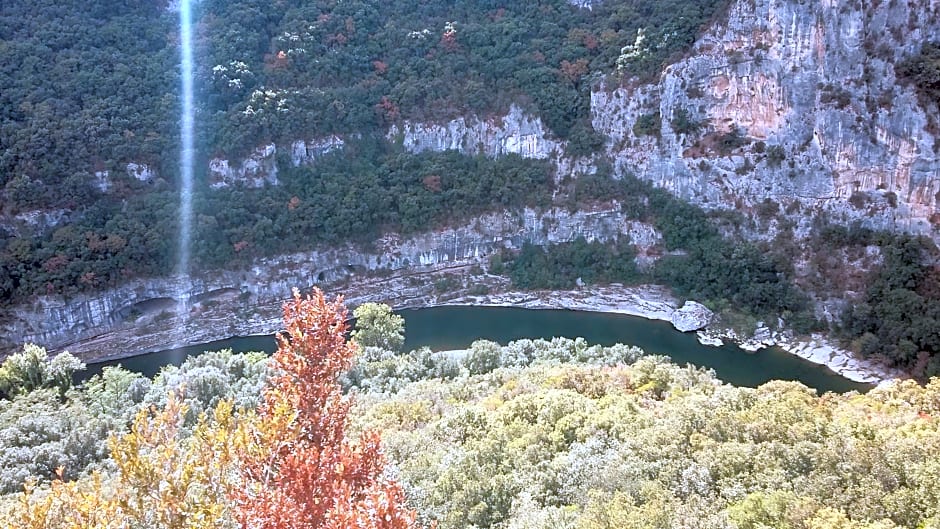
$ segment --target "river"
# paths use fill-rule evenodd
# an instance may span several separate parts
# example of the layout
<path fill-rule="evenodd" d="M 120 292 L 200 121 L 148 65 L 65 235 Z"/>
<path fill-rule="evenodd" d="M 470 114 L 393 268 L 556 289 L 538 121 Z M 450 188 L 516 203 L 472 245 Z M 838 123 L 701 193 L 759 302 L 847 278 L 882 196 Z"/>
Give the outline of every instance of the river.
<path fill-rule="evenodd" d="M 620 343 L 638 346 L 650 353 L 670 356 L 677 363 L 683 365 L 687 363 L 713 369 L 719 378 L 734 385 L 754 387 L 773 379 L 796 380 L 821 392 L 867 391 L 871 386 L 846 379 L 825 367 L 804 360 L 777 348 L 768 348 L 755 353 L 746 352 L 735 345 L 716 347 L 701 345 L 693 334 L 676 331 L 669 323 L 620 314 L 562 310 L 539 310 L 503 307 L 446 306 L 400 311 L 406 326 L 406 350 L 427 345 L 435 350 L 463 349 L 477 339 L 489 339 L 503 344 L 521 338 L 583 337 L 590 343 L 605 345 Z M 128 369 L 152 376 L 164 365 L 181 363 L 188 356 L 208 350 L 231 348 L 237 352 L 256 351 L 273 352 L 276 343 L 271 335 L 232 338 L 173 350 L 167 350 L 90 365 L 86 376 L 99 372 L 104 365 L 120 364 Z"/>

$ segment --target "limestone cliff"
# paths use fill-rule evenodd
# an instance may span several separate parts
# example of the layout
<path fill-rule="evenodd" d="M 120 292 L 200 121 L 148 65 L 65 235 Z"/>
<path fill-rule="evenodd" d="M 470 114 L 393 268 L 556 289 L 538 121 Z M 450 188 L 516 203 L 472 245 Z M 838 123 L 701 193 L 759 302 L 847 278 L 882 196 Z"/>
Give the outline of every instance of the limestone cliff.
<path fill-rule="evenodd" d="M 208 165 L 208 176 L 210 187 L 217 189 L 237 184 L 245 187 L 256 188 L 269 184 L 276 185 L 278 169 L 276 159 L 277 147 L 272 143 L 257 148 L 253 153 L 238 164 L 233 165 L 229 160 L 221 158 L 213 158 Z"/>
<path fill-rule="evenodd" d="M 934 0 L 855 1 L 740 0 L 732 4 L 726 18 L 703 34 L 687 57 L 667 67 L 655 83 L 641 84 L 629 81 L 629 63 L 624 72 L 625 84 L 610 78 L 596 83 L 591 98 L 592 126 L 607 138 L 605 153 L 619 173 L 630 172 L 706 208 L 736 208 L 745 211 L 768 199 L 787 209 L 794 221 L 804 221 L 825 210 L 837 221 L 861 220 L 875 228 L 904 230 L 936 236 L 940 190 L 938 109 L 922 107 L 913 89 L 898 82 L 894 65 L 917 52 L 922 43 L 940 38 L 940 3 Z M 565 156 L 565 142 L 553 137 L 540 119 L 513 105 L 507 115 L 492 117 L 467 116 L 445 122 L 407 122 L 391 127 L 386 137 L 412 152 L 455 150 L 494 157 L 509 154 L 556 161 L 559 177 L 591 170 L 593 159 L 573 160 Z M 338 137 L 290 145 L 294 165 L 309 162 L 319 154 L 344 146 Z M 640 118 L 658 120 L 658 134 L 645 135 L 634 127 Z M 274 171 L 266 180 L 276 182 L 276 167 L 252 157 L 241 163 Z"/>
<path fill-rule="evenodd" d="M 592 94 L 593 126 L 609 137 L 607 151 L 621 170 L 634 172 L 688 200 L 708 207 L 745 208 L 769 199 L 796 210 L 837 212 L 836 220 L 861 219 L 875 227 L 935 234 L 940 178 L 936 124 L 938 108 L 922 108 L 913 89 L 898 83 L 893 65 L 917 52 L 922 43 L 940 37 L 940 4 L 934 0 L 867 2 L 832 0 L 814 2 L 751 0 L 734 2 L 726 20 L 709 30 L 696 44 L 690 56 L 666 68 L 657 84 L 623 87 L 606 84 Z M 633 126 L 642 115 L 659 115 L 661 137 L 635 135 Z M 674 129 L 678 115 L 705 124 L 698 133 L 680 133 Z"/>
<path fill-rule="evenodd" d="M 893 65 L 917 51 L 921 43 L 940 36 L 940 3 L 927 1 L 858 3 L 850 0 L 819 2 L 749 0 L 733 3 L 726 20 L 705 33 L 688 57 L 666 68 L 657 83 L 647 84 L 600 82 L 591 95 L 593 128 L 607 137 L 606 153 L 619 173 L 630 172 L 706 208 L 738 208 L 747 213 L 751 207 L 768 199 L 788 208 L 795 221 L 811 219 L 814 213 L 829 211 L 840 221 L 859 219 L 876 228 L 907 230 L 936 236 L 940 174 L 935 123 L 938 108 L 922 108 L 913 89 L 898 83 Z M 590 163 L 566 164 L 563 143 L 550 137 L 537 118 L 525 118 L 516 107 L 504 118 L 485 122 L 472 117 L 442 124 L 410 123 L 390 134 L 402 134 L 403 146 L 412 151 L 453 149 L 496 156 L 510 151 L 532 158 L 553 158 L 559 161 L 559 172 L 575 173 L 590 167 Z M 634 127 L 641 117 L 658 120 L 659 134 L 645 135 Z M 680 117 L 696 125 L 677 130 Z"/>
<path fill-rule="evenodd" d="M 598 210 L 572 213 L 562 209 L 539 211 L 527 209 L 519 213 L 500 213 L 480 217 L 467 225 L 405 239 L 392 234 L 380 239 L 369 252 L 350 245 L 259 260 L 249 270 L 204 272 L 189 278 L 174 277 L 132 281 L 120 287 L 90 296 L 79 296 L 68 300 L 43 296 L 26 306 L 14 307 L 7 321 L 0 322 L 0 335 L 7 339 L 6 347 L 29 341 L 55 348 L 105 333 L 174 318 L 179 310 L 199 310 L 200 306 L 235 299 L 235 305 L 250 311 L 262 305 L 278 305 L 290 295 L 291 289 L 341 281 L 353 274 L 388 274 L 409 271 L 420 272 L 442 267 L 487 263 L 488 256 L 502 248 L 519 249 L 526 242 L 542 245 L 573 240 L 579 237 L 604 241 L 627 235 L 642 249 L 658 243 L 659 235 L 651 226 L 626 219 L 620 211 L 618 203 Z M 214 339 L 245 331 L 235 327 L 208 335 Z"/>
<path fill-rule="evenodd" d="M 460 118 L 442 124 L 405 122 L 402 126 L 392 126 L 387 137 L 393 141 L 400 140 L 407 151 L 414 152 L 456 150 L 468 155 L 482 154 L 493 157 L 509 154 L 517 154 L 525 158 L 545 159 L 561 155 L 563 146 L 561 142 L 550 137 L 548 130 L 539 118 L 525 115 L 518 106 L 513 105 L 508 114 L 497 119 L 484 120 L 476 117 Z"/>

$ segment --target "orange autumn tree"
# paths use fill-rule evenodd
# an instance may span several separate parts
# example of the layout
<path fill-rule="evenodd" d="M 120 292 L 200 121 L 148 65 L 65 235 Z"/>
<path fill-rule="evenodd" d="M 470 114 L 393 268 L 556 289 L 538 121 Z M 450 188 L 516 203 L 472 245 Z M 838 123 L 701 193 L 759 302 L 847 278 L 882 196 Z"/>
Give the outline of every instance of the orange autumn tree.
<path fill-rule="evenodd" d="M 318 289 L 304 299 L 297 293 L 284 307 L 286 332 L 279 336 L 279 349 L 272 360 L 276 373 L 270 379 L 259 411 L 236 410 L 230 401 L 221 401 L 211 414 L 201 415 L 190 436 L 180 430 L 188 409 L 173 392 L 164 408 L 140 410 L 127 433 L 115 435 L 109 441 L 115 471 L 68 482 L 56 479 L 46 491 L 30 483 L 11 505 L 0 504 L 0 529 L 112 529 L 138 527 L 169 529 L 228 528 L 237 524 L 247 529 L 308 528 L 416 529 L 414 513 L 404 507 L 404 496 L 399 486 L 382 475 L 384 464 L 377 433 L 367 433 L 352 441 L 345 434 L 349 401 L 342 395 L 336 378 L 350 366 L 356 348 L 345 340 L 347 314 L 340 298 L 329 304 Z"/>
<path fill-rule="evenodd" d="M 406 529 L 416 527 L 414 512 L 404 507 L 404 495 L 399 485 L 383 476 L 384 462 L 377 432 L 366 432 L 354 441 L 345 435 L 350 401 L 341 393 L 338 376 L 349 368 L 356 354 L 356 346 L 346 340 L 347 312 L 340 297 L 329 303 L 318 288 L 303 298 L 295 288 L 293 299 L 284 305 L 285 332 L 278 335 L 278 349 L 271 360 L 275 373 L 268 383 L 253 431 L 254 442 L 248 443 L 238 467 L 242 485 L 235 493 L 235 518 L 247 529 L 360 528 Z"/>

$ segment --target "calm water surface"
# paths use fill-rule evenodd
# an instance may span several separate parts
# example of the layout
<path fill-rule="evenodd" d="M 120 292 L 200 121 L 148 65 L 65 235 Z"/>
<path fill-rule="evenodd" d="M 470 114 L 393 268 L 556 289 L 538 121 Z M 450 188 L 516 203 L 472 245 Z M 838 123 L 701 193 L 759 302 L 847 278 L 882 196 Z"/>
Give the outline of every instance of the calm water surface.
<path fill-rule="evenodd" d="M 617 314 L 560 310 L 538 310 L 515 308 L 452 306 L 399 311 L 406 323 L 406 350 L 426 346 L 439 350 L 467 348 L 476 339 L 489 339 L 503 344 L 521 338 L 583 337 L 590 343 L 605 345 L 620 343 L 638 346 L 650 353 L 668 355 L 681 366 L 687 363 L 713 369 L 719 378 L 734 385 L 754 387 L 773 379 L 797 380 L 820 391 L 866 391 L 870 385 L 857 383 L 840 376 L 826 368 L 801 359 L 776 348 L 765 349 L 756 353 L 749 353 L 734 345 L 718 347 L 704 346 L 697 341 L 694 334 L 677 332 L 670 323 Z M 163 366 L 171 363 L 178 365 L 188 356 L 210 350 L 230 348 L 237 352 L 257 351 L 274 352 L 275 342 L 273 336 L 253 336 L 227 339 L 174 350 L 161 351 L 89 366 L 89 375 L 99 371 L 103 365 L 120 364 L 126 368 L 152 377 Z"/>

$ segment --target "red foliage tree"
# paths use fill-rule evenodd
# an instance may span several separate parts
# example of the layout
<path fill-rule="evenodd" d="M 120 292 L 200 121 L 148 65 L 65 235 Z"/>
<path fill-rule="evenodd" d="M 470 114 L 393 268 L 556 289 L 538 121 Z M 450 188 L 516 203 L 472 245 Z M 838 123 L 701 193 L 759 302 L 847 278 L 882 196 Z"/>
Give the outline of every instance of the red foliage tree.
<path fill-rule="evenodd" d="M 560 69 L 564 77 L 571 82 L 576 82 L 589 71 L 587 59 L 582 58 L 572 63 L 566 60 L 561 61 Z"/>
<path fill-rule="evenodd" d="M 236 517 L 242 527 L 254 529 L 355 528 L 403 529 L 416 527 L 414 512 L 404 507 L 404 495 L 398 484 L 383 477 L 384 459 L 381 453 L 379 435 L 367 431 L 355 443 L 346 436 L 349 399 L 343 396 L 337 379 L 350 365 L 356 353 L 355 344 L 346 341 L 346 310 L 340 297 L 328 303 L 320 290 L 315 288 L 311 296 L 301 297 L 295 288 L 293 299 L 284 305 L 286 331 L 278 336 L 278 351 L 272 356 L 275 372 L 265 391 L 259 413 L 259 426 L 254 432 L 256 449 L 245 450 L 240 470 L 245 484 L 236 496 Z"/>
<path fill-rule="evenodd" d="M 457 41 L 457 34 L 456 29 L 454 29 L 452 25 L 448 24 L 445 28 L 441 38 L 440 43 L 447 52 L 456 52 L 460 47 Z"/>
<path fill-rule="evenodd" d="M 583 43 L 585 47 L 589 50 L 593 51 L 597 49 L 599 45 L 597 38 L 592 34 L 589 33 L 584 36 Z"/>
<path fill-rule="evenodd" d="M 400 113 L 399 107 L 387 96 L 382 96 L 380 102 L 376 105 L 376 109 L 385 120 L 390 122 L 394 121 L 399 117 Z"/>
<path fill-rule="evenodd" d="M 423 178 L 422 182 L 425 188 L 429 191 L 436 193 L 441 191 L 442 189 L 441 177 L 438 175 L 430 175 Z"/>

